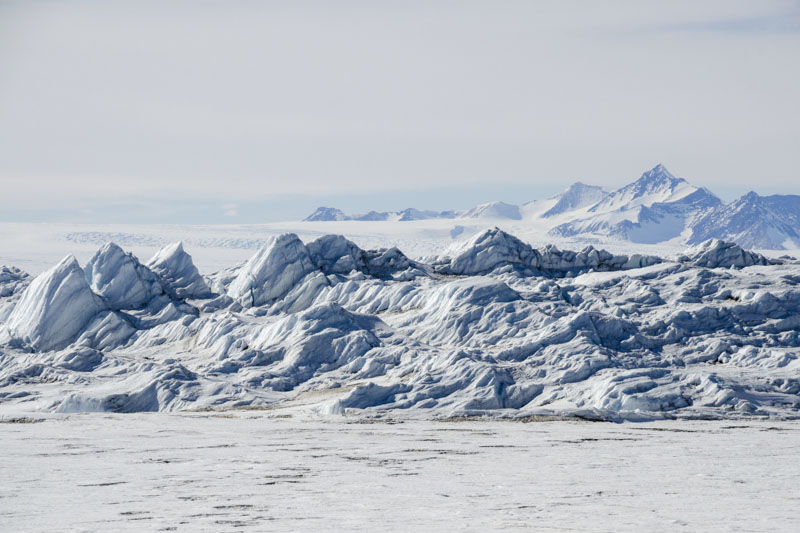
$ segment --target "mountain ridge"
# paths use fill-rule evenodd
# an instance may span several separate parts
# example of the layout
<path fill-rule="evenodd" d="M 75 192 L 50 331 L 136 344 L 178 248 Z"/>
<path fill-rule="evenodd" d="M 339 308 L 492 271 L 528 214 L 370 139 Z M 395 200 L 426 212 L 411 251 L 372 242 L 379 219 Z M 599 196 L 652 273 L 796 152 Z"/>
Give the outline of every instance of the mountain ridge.
<path fill-rule="evenodd" d="M 800 195 L 779 195 L 761 196 L 752 191 L 731 202 L 724 202 L 706 187 L 695 186 L 683 178 L 674 176 L 661 162 L 630 183 L 611 191 L 577 181 L 558 194 L 545 200 L 536 200 L 518 205 L 499 201 L 482 204 L 464 211 L 423 211 L 410 208 L 394 212 L 371 212 L 360 215 L 349 215 L 336 208 L 321 207 L 303 220 L 310 222 L 351 220 L 362 221 L 397 221 L 445 219 L 514 221 L 543 224 L 548 234 L 559 237 L 582 238 L 609 238 L 645 244 L 672 242 L 689 245 L 695 245 L 713 238 L 731 241 L 746 247 L 766 249 L 800 248 Z"/>

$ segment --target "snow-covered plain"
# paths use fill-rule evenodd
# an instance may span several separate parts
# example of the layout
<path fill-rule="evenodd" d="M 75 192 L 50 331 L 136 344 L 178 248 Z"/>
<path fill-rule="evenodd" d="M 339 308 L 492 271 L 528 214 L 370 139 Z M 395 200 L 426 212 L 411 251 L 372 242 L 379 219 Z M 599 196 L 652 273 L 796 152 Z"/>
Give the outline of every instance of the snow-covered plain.
<path fill-rule="evenodd" d="M 788 422 L 679 421 L 633 424 L 570 422 L 515 423 L 496 421 L 439 421 L 337 417 L 310 418 L 282 410 L 210 413 L 49 416 L 42 422 L 0 424 L 3 459 L 0 470 L 0 531 L 11 531 L 589 531 L 795 531 L 800 517 L 800 493 L 796 481 L 800 475 L 800 427 Z"/>
<path fill-rule="evenodd" d="M 33 275 L 39 274 L 69 254 L 73 255 L 84 265 L 103 244 L 113 242 L 144 260 L 169 244 L 182 242 L 200 271 L 207 274 L 236 265 L 248 259 L 272 237 L 289 232 L 294 233 L 307 242 L 329 234 L 343 235 L 365 249 L 396 246 L 412 259 L 422 259 L 439 254 L 452 244 L 464 241 L 489 228 L 498 227 L 537 247 L 553 244 L 565 249 L 580 249 L 589 244 L 617 253 L 642 253 L 665 256 L 677 254 L 687 248 L 683 244 L 672 242 L 653 244 L 635 243 L 610 237 L 594 236 L 567 237 L 548 235 L 550 225 L 537 218 L 521 221 L 488 218 L 481 219 L 394 221 L 376 223 L 371 221 L 301 222 L 295 221 L 242 225 L 183 225 L 113 224 L 101 226 L 94 224 L 56 223 L 41 224 L 0 222 L 0 265 L 13 265 Z M 797 251 L 755 249 L 760 253 L 770 256 L 798 255 Z"/>

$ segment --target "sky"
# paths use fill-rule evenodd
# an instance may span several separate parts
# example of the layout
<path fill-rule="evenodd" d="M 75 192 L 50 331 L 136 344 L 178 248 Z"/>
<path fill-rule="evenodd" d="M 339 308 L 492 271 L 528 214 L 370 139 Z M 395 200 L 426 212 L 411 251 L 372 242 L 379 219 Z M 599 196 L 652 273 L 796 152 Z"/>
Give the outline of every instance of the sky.
<path fill-rule="evenodd" d="M 746 192 L 800 194 L 800 1 L 574 1 L 366 0 L 216 1 L 0 0 L 0 220 L 89 222 L 248 223 L 301 219 L 321 204 L 355 212 L 406 208 L 459 209 L 494 200 L 518 203 L 551 196 L 577 180 L 613 188 L 624 185 L 658 163 L 729 201 Z"/>

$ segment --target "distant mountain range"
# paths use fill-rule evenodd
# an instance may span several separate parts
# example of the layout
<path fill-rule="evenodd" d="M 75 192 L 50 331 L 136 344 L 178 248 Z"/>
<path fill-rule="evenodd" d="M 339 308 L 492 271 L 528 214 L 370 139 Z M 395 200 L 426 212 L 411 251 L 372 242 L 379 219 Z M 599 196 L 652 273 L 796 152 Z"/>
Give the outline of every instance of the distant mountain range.
<path fill-rule="evenodd" d="M 734 242 L 749 248 L 775 249 L 800 248 L 800 195 L 760 196 L 753 191 L 727 204 L 707 189 L 695 186 L 671 174 L 663 165 L 659 164 L 628 185 L 613 191 L 577 182 L 558 195 L 546 200 L 538 200 L 519 205 L 495 202 L 480 205 L 466 211 L 426 211 L 407 209 L 397 212 L 371 212 L 361 215 L 349 215 L 336 208 L 320 207 L 304 221 L 335 221 L 350 220 L 373 221 L 404 221 L 434 219 L 480 219 L 528 222 L 544 226 L 550 235 L 565 237 L 610 237 L 635 242 L 652 244 L 667 242 L 697 244 L 713 238 Z"/>
<path fill-rule="evenodd" d="M 406 221 L 432 219 L 451 219 L 463 216 L 467 212 L 451 211 L 443 211 L 441 212 L 409 208 L 396 212 L 383 212 L 371 211 L 367 213 L 358 215 L 352 215 L 346 214 L 339 209 L 330 207 L 319 207 L 310 215 L 303 220 L 306 221 L 343 221 L 347 220 L 364 221 Z"/>

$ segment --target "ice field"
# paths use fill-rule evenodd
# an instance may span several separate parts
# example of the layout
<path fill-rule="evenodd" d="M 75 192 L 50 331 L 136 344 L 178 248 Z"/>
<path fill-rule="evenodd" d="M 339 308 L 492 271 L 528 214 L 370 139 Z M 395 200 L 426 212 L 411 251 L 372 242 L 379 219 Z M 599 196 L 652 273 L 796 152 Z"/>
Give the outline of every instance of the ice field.
<path fill-rule="evenodd" d="M 337 417 L 311 418 L 279 410 L 168 414 L 96 414 L 49 416 L 42 422 L 1 423 L 3 458 L 0 488 L 0 531 L 483 531 L 792 531 L 799 520 L 800 430 L 794 422 L 679 421 L 625 424 L 574 422 L 439 421 Z"/>

